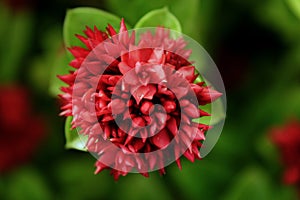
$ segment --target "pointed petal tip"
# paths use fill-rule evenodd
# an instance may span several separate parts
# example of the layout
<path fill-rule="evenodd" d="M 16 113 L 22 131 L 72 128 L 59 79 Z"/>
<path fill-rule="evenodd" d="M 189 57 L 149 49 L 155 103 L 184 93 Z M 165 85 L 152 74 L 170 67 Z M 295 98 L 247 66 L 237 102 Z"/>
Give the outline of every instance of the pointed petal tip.
<path fill-rule="evenodd" d="M 139 173 L 142 175 L 147 178 L 149 178 L 149 173 L 147 172 L 145 173 Z"/>
<path fill-rule="evenodd" d="M 106 29 L 110 36 L 113 36 L 117 34 L 117 33 L 113 27 L 109 24 L 108 24 L 106 28 Z"/>
<path fill-rule="evenodd" d="M 123 32 L 128 30 L 127 29 L 124 18 L 122 18 L 121 21 L 120 25 L 120 29 L 119 32 Z"/>
<path fill-rule="evenodd" d="M 212 102 L 216 100 L 224 94 L 218 91 L 214 90 L 210 89 L 212 90 L 209 90 L 209 93 L 211 101 Z"/>
<path fill-rule="evenodd" d="M 177 167 L 178 165 L 179 170 L 182 170 L 182 167 L 179 157 L 176 161 Z"/>

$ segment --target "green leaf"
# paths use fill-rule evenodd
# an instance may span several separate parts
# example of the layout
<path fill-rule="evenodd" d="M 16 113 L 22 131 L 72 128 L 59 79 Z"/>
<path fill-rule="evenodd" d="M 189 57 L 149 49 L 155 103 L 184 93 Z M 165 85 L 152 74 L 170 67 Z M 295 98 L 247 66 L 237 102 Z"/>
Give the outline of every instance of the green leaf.
<path fill-rule="evenodd" d="M 110 0 L 106 1 L 106 5 L 107 9 L 114 12 L 119 14 L 119 15 L 124 17 L 128 23 L 134 24 L 146 13 L 152 10 L 160 8 L 167 6 L 172 13 L 180 20 L 182 27 L 182 32 L 197 40 L 204 34 L 200 31 L 195 31 L 195 27 L 205 30 L 208 28 L 202 25 L 207 23 L 207 17 L 205 17 L 208 9 L 205 7 L 203 7 L 203 3 L 201 3 L 201 0 L 184 0 L 186 1 L 178 0 L 153 0 L 149 1 L 131 0 Z M 210 1 L 205 4 L 212 2 Z M 123 8 L 126 7 L 126 9 Z"/>
<path fill-rule="evenodd" d="M 65 131 L 66 143 L 65 147 L 68 149 L 75 149 L 83 151 L 87 151 L 85 145 L 87 142 L 88 136 L 79 136 L 77 129 L 72 129 L 71 123 L 72 121 L 72 117 L 67 117 L 65 124 Z"/>
<path fill-rule="evenodd" d="M 195 83 L 204 82 L 204 81 L 203 77 L 199 74 L 194 82 Z"/>
<path fill-rule="evenodd" d="M 180 32 L 182 31 L 181 26 L 177 18 L 170 12 L 169 11 L 167 7 L 164 7 L 164 8 L 151 11 L 146 14 L 136 23 L 135 28 L 152 27 L 162 26 L 166 28 L 167 28 Z"/>
<path fill-rule="evenodd" d="M 54 62 L 52 71 L 50 76 L 49 85 L 49 92 L 51 95 L 56 97 L 60 92 L 61 94 L 60 88 L 64 86 L 67 86 L 67 84 L 60 80 L 57 76 L 58 75 L 64 75 L 69 73 L 69 71 L 74 71 L 74 69 L 69 66 L 68 63 L 68 57 L 66 52 L 62 52 L 58 55 L 56 55 L 56 58 Z"/>
<path fill-rule="evenodd" d="M 92 28 L 96 26 L 101 30 L 105 30 L 105 29 L 109 23 L 110 24 L 115 28 L 119 28 L 120 26 L 120 18 L 116 16 L 105 11 L 93 8 L 85 7 L 81 7 L 79 8 L 71 9 L 67 11 L 66 17 L 64 23 L 63 31 L 64 41 L 67 47 L 76 46 L 84 46 L 76 36 L 75 38 L 75 34 L 82 34 L 86 26 L 88 26 Z"/>
<path fill-rule="evenodd" d="M 289 5 L 291 10 L 295 13 L 295 14 L 300 20 L 300 1 L 298 0 L 287 0 L 288 5 Z"/>
<path fill-rule="evenodd" d="M 222 99 L 218 99 L 216 100 L 212 103 L 214 111 L 216 112 L 212 113 L 215 116 L 213 116 L 211 121 L 210 124 L 213 125 L 218 123 L 222 120 L 225 119 L 226 115 L 224 105 L 222 101 L 220 100 Z"/>

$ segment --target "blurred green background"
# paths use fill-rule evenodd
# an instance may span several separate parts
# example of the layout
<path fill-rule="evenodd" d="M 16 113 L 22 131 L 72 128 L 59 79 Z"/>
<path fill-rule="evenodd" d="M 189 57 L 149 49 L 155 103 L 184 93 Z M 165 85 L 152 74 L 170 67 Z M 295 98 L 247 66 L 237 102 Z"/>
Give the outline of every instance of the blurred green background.
<path fill-rule="evenodd" d="M 297 188 L 282 184 L 283 167 L 277 150 L 267 137 L 271 127 L 283 124 L 292 118 L 300 119 L 300 6 L 297 0 L 243 0 L 154 0 L 150 1 L 134 0 L 57 0 L 49 1 L 27 0 L 1 0 L 0 7 L 0 95 L 5 95 L 1 88 L 12 86 L 26 88 L 32 109 L 27 123 L 34 123 L 30 127 L 26 126 L 19 131 L 23 142 L 30 143 L 30 133 L 34 132 L 36 121 L 31 121 L 31 115 L 39 116 L 43 123 L 42 136 L 32 153 L 24 158 L 15 156 L 13 160 L 25 159 L 23 163 L 14 162 L 0 173 L 0 199 L 181 199 L 283 199 L 297 199 Z M 182 24 L 183 32 L 196 40 L 207 50 L 217 65 L 223 77 L 227 93 L 228 106 L 226 122 L 220 138 L 212 152 L 202 160 L 191 163 L 183 159 L 183 168 L 180 172 L 175 164 L 168 166 L 166 176 L 159 176 L 157 172 L 151 173 L 149 179 L 137 174 L 130 174 L 115 182 L 107 170 L 94 176 L 94 156 L 74 150 L 64 150 L 64 118 L 59 116 L 59 106 L 58 99 L 50 95 L 49 84 L 55 76 L 52 71 L 54 67 L 61 66 L 61 58 L 63 54 L 62 33 L 63 20 L 67 9 L 79 6 L 91 6 L 105 10 L 124 18 L 130 24 L 135 24 L 139 18 L 150 10 L 167 6 Z M 0 147 L 0 164 L 5 162 L 4 155 L 9 156 L 20 146 L 16 141 L 19 137 L 10 140 L 7 136 L 10 132 L 0 127 L 0 141 L 9 147 Z M 8 110 L 3 110 L 1 116 L 8 116 Z"/>

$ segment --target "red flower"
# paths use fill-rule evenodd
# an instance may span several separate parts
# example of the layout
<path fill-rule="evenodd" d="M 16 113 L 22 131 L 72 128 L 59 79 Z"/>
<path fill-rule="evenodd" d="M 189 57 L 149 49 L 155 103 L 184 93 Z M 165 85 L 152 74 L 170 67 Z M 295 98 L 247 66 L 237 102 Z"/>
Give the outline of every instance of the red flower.
<path fill-rule="evenodd" d="M 36 149 L 41 140 L 44 135 L 44 128 L 43 121 L 37 116 L 33 115 L 30 103 L 29 95 L 28 91 L 24 88 L 17 86 L 0 86 L 0 155 L 0 173 L 5 172 L 28 160 L 33 153 Z"/>
<path fill-rule="evenodd" d="M 197 76 L 194 66 L 188 61 L 191 51 L 185 49 L 186 43 L 182 38 L 172 39 L 168 30 L 161 28 L 157 28 L 154 34 L 149 31 L 141 34 L 137 45 L 134 30 L 130 35 L 122 19 L 119 35 L 109 24 L 106 32 L 100 31 L 94 26 L 94 31 L 87 26 L 84 36 L 76 35 L 85 44 L 86 48 L 78 47 L 73 47 L 69 49 L 75 58 L 70 64 L 76 70 L 69 74 L 58 77 L 70 86 L 61 89 L 64 93 L 60 96 L 63 102 L 61 115 L 73 116 L 72 126 L 81 129 L 80 134 L 88 135 L 87 149 L 97 157 L 95 174 L 105 169 L 110 169 L 115 179 L 130 172 L 138 172 L 145 176 L 152 170 L 159 169 L 161 174 L 165 173 L 164 167 L 175 159 L 180 169 L 180 156 L 183 155 L 192 162 L 196 159 L 200 159 L 199 148 L 205 138 L 205 132 L 209 129 L 208 125 L 195 123 L 192 119 L 210 115 L 197 107 L 210 103 L 220 96 L 221 94 L 208 88 L 204 83 L 194 83 Z"/>
<path fill-rule="evenodd" d="M 282 161 L 285 167 L 285 171 L 283 177 L 284 182 L 287 184 L 292 184 L 300 186 L 300 124 L 298 121 L 294 120 L 281 127 L 274 128 L 271 132 L 271 138 L 272 140 L 277 146 L 280 151 Z"/>

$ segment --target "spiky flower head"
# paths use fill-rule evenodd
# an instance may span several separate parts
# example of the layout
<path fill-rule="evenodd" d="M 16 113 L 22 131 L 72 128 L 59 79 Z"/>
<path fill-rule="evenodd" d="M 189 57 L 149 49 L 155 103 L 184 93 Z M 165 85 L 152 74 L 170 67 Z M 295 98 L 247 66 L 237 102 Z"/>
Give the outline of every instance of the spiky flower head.
<path fill-rule="evenodd" d="M 221 93 L 211 89 L 203 82 L 195 81 L 199 75 L 192 63 L 188 60 L 192 50 L 186 49 L 186 41 L 180 37 L 175 39 L 170 35 L 170 31 L 161 27 L 157 27 L 154 32 L 146 31 L 137 37 L 135 31 L 129 32 L 123 19 L 118 33 L 112 26 L 108 25 L 106 31 L 101 31 L 96 26 L 92 29 L 88 27 L 84 30 L 84 36 L 76 35 L 86 47 L 75 46 L 68 48 L 75 58 L 69 63 L 75 70 L 66 75 L 58 76 L 69 86 L 61 88 L 63 92 L 60 96 L 63 103 L 61 115 L 73 116 L 72 127 L 80 130 L 79 134 L 89 137 L 86 144 L 87 150 L 97 157 L 96 168 L 96 174 L 105 169 L 109 169 L 116 180 L 121 175 L 125 176 L 129 172 L 138 172 L 147 177 L 149 172 L 158 169 L 161 174 L 165 173 L 164 166 L 176 160 L 178 167 L 181 168 L 180 160 L 181 154 L 193 163 L 195 159 L 201 159 L 199 151 L 206 132 L 211 126 L 204 124 L 196 123 L 194 119 L 210 114 L 200 109 L 200 105 L 207 105 L 219 97 Z"/>

